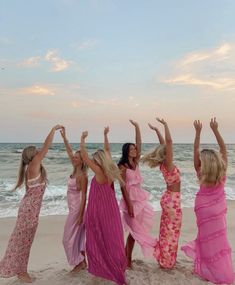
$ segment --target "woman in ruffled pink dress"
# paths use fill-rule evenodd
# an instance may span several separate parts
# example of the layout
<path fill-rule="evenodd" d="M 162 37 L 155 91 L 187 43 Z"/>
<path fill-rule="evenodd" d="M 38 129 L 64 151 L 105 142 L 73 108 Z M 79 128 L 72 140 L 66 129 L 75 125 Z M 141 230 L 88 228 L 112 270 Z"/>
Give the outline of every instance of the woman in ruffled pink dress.
<path fill-rule="evenodd" d="M 194 164 L 200 183 L 200 188 L 196 196 L 194 208 L 197 220 L 198 232 L 197 236 L 195 240 L 181 247 L 185 254 L 193 259 L 194 263 L 194 273 L 204 279 L 217 284 L 232 284 L 234 281 L 234 273 L 231 255 L 232 251 L 227 236 L 226 212 L 227 212 L 226 198 L 224 188 L 226 178 L 227 158 L 226 146 L 218 130 L 218 124 L 215 119 L 211 119 L 210 126 L 214 134 L 219 145 L 220 151 L 219 153 L 211 149 L 204 149 L 199 153 L 200 139 L 202 125 L 200 121 L 195 121 L 194 125 L 196 132 L 194 144 Z"/>
<path fill-rule="evenodd" d="M 61 129 L 61 125 L 56 125 L 50 132 L 46 139 L 42 148 L 38 149 L 34 146 L 30 146 L 25 148 L 22 153 L 21 164 L 20 164 L 18 180 L 14 189 L 20 188 L 25 181 L 26 192 L 19 206 L 18 215 L 15 227 L 8 244 L 4 257 L 0 262 L 0 276 L 6 278 L 16 276 L 22 281 L 26 283 L 32 283 L 34 279 L 29 275 L 27 270 L 30 251 L 34 238 L 37 229 L 39 216 L 44 192 L 46 187 L 47 178 L 45 169 L 41 164 L 43 159 L 47 153 L 50 146 L 53 140 L 54 134 L 56 130 Z"/>
<path fill-rule="evenodd" d="M 181 184 L 180 172 L 176 165 L 173 162 L 173 144 L 168 125 L 166 121 L 157 119 L 160 123 L 164 125 L 165 133 L 165 140 L 158 129 L 150 124 L 149 127 L 156 132 L 160 143 L 158 147 L 149 153 L 145 154 L 141 160 L 142 162 L 147 164 L 151 168 L 159 167 L 166 183 L 166 190 L 163 194 L 160 202 L 162 210 L 161 217 L 159 237 L 154 253 L 156 259 L 161 267 L 166 269 L 170 269 L 174 267 L 176 262 L 180 232 L 182 221 L 182 216 L 180 192 Z"/>
<path fill-rule="evenodd" d="M 61 133 L 66 149 L 69 158 L 73 167 L 73 172 L 68 179 L 68 183 L 67 198 L 69 211 L 64 228 L 63 243 L 65 251 L 69 265 L 73 266 L 71 273 L 76 273 L 85 268 L 86 268 L 85 251 L 85 228 L 84 215 L 86 202 L 87 186 L 88 182 L 87 173 L 87 165 L 83 162 L 80 151 L 73 152 L 73 150 L 67 139 L 65 129 L 66 128 L 62 128 Z"/>
<path fill-rule="evenodd" d="M 132 260 L 132 252 L 134 247 L 135 241 L 140 245 L 143 253 L 147 257 L 152 257 L 156 243 L 156 239 L 151 236 L 150 234 L 154 221 L 154 211 L 149 202 L 149 193 L 141 188 L 141 184 L 143 181 L 138 166 L 141 153 L 141 135 L 138 123 L 130 120 L 131 124 L 135 127 L 136 139 L 136 144 L 130 143 L 125 143 L 122 148 L 122 156 L 118 164 L 122 174 L 123 179 L 126 183 L 125 187 L 121 187 L 123 196 L 120 203 L 120 207 L 123 214 L 122 218 L 125 230 L 129 232 L 125 248 L 129 268 L 131 268 Z"/>

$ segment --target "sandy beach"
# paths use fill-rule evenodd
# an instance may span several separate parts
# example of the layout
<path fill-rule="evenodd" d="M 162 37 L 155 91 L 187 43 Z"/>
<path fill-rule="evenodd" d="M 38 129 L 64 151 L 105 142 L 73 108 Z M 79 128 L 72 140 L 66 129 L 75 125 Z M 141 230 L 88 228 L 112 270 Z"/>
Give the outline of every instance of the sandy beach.
<path fill-rule="evenodd" d="M 51 284 L 56 285 L 79 285 L 81 284 L 88 285 L 98 284 L 111 285 L 115 283 L 91 276 L 85 269 L 73 277 L 67 276 L 70 268 L 67 262 L 62 244 L 62 240 L 63 228 L 66 216 L 49 216 L 40 218 L 38 230 L 32 248 L 29 263 L 29 272 L 36 278 L 35 285 L 47 285 Z M 174 270 L 164 270 L 160 269 L 154 259 L 147 260 L 143 258 L 139 247 L 137 244 L 134 249 L 133 258 L 134 258 L 133 269 L 126 272 L 127 279 L 130 285 L 148 285 L 189 284 L 196 285 L 207 283 L 192 274 L 192 261 L 183 255 L 179 249 L 178 254 L 178 259 L 177 264 Z M 183 208 L 183 222 L 179 246 L 195 238 L 197 229 L 195 223 L 195 218 L 193 208 Z M 0 221 L 0 256 L 2 259 L 10 235 L 13 229 L 15 222 L 15 218 L 2 218 Z M 233 262 L 235 266 L 235 218 L 234 220 L 235 205 L 235 201 L 228 201 L 228 213 L 227 215 L 229 239 L 233 250 Z M 11 285 L 23 284 L 15 277 L 8 279 L 0 279 L 0 285 Z M 156 220 L 153 235 L 158 235 L 160 217 L 160 213 L 156 211 Z"/>

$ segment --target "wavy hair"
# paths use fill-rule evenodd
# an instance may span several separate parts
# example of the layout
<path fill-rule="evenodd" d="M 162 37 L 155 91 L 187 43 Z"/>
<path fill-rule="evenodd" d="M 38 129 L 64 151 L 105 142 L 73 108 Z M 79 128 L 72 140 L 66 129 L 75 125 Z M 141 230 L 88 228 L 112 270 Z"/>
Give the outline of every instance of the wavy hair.
<path fill-rule="evenodd" d="M 151 151 L 145 154 L 140 160 L 143 164 L 147 164 L 150 168 L 154 168 L 158 166 L 164 161 L 165 157 L 165 145 L 160 144 L 158 147 Z"/>
<path fill-rule="evenodd" d="M 124 182 L 121 176 L 120 170 L 119 169 L 115 163 L 108 157 L 106 155 L 104 151 L 105 150 L 100 149 L 93 153 L 92 155 L 95 162 L 100 166 L 107 178 L 113 182 L 116 180 L 118 180 L 122 186 L 123 184 L 124 186 Z"/>
<path fill-rule="evenodd" d="M 226 166 L 224 161 L 222 158 L 221 154 L 213 150 L 209 149 L 203 149 L 200 154 L 201 167 L 200 168 L 200 176 L 199 178 L 200 184 L 219 184 L 226 173 Z"/>

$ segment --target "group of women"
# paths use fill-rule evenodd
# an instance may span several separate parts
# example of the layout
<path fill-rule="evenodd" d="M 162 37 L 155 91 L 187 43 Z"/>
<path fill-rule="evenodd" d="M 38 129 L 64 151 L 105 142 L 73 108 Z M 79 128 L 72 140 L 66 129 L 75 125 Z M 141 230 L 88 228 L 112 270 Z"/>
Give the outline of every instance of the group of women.
<path fill-rule="evenodd" d="M 20 204 L 15 228 L 10 238 L 5 255 L 0 263 L 0 276 L 5 277 L 17 276 L 24 282 L 30 283 L 34 280 L 28 273 L 27 268 L 31 246 L 36 232 L 43 195 L 46 187 L 47 177 L 42 161 L 46 154 L 52 142 L 56 130 L 60 130 L 69 158 L 73 166 L 73 171 L 68 180 L 68 189 L 67 193 L 69 212 L 64 229 L 63 243 L 69 264 L 73 267 L 71 274 L 76 273 L 85 268 L 92 274 L 112 281 L 119 285 L 128 284 L 126 279 L 125 272 L 127 268 L 132 269 L 132 254 L 135 242 L 139 244 L 145 257 L 155 257 L 160 267 L 167 269 L 173 269 L 176 263 L 179 239 L 182 221 L 182 213 L 180 199 L 180 172 L 173 160 L 173 143 L 167 122 L 162 119 L 156 119 L 163 126 L 165 135 L 163 136 L 158 128 L 149 124 L 150 129 L 156 133 L 159 144 L 154 150 L 141 156 L 141 135 L 138 123 L 130 120 L 135 129 L 136 143 L 125 143 L 122 148 L 122 155 L 117 166 L 112 160 L 108 138 L 109 127 L 104 128 L 104 149 L 99 149 L 89 157 L 85 144 L 88 132 L 83 132 L 81 136 L 80 149 L 74 152 L 66 137 L 65 127 L 59 125 L 55 126 L 48 135 L 41 150 L 31 145 L 23 150 L 18 180 L 14 189 L 26 184 L 26 193 Z M 217 284 L 232 284 L 234 280 L 234 274 L 231 256 L 231 249 L 227 237 L 226 214 L 226 202 L 224 188 L 226 177 L 227 161 L 226 146 L 219 132 L 217 120 L 213 118 L 209 124 L 217 140 L 220 149 L 219 153 L 211 149 L 199 150 L 202 125 L 200 121 L 193 122 L 196 132 L 194 144 L 194 165 L 200 185 L 195 201 L 195 212 L 197 220 L 198 234 L 194 241 L 182 246 L 182 250 L 194 260 L 194 273 L 204 279 Z M 154 211 L 149 202 L 149 193 L 141 188 L 142 179 L 139 168 L 140 163 L 146 164 L 151 168 L 159 168 L 166 183 L 166 189 L 160 201 L 162 210 L 159 234 L 158 238 L 151 236 L 151 230 L 154 225 Z M 119 206 L 116 199 L 114 185 L 115 180 L 119 181 L 121 187 L 122 197 Z M 95 173 L 91 181 L 88 201 L 86 205 L 88 179 L 87 174 L 88 167 Z M 128 232 L 127 240 L 125 246 L 123 228 Z"/>

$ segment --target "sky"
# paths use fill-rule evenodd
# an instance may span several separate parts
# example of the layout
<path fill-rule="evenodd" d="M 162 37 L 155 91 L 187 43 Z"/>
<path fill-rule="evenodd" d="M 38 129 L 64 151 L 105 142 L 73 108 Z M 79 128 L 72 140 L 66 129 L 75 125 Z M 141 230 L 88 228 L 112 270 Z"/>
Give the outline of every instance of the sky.
<path fill-rule="evenodd" d="M 211 117 L 216 117 L 222 134 L 227 143 L 235 143 L 235 16 L 235 0 L 206 0 L 202 1 L 188 0 L 142 0 L 26 0 L 22 1 L 10 0 L 0 0 L 0 142 L 43 142 L 47 134 L 55 124 L 65 125 L 69 142 L 79 142 L 81 133 L 84 129 L 89 131 L 88 142 L 102 142 L 104 125 L 110 127 L 110 142 L 120 142 L 135 141 L 134 127 L 128 122 L 131 118 L 140 124 L 143 142 L 156 142 L 156 136 L 147 126 L 148 121 L 162 129 L 156 121 L 156 117 L 164 118 L 168 123 L 175 143 L 192 143 L 194 139 L 193 120 L 200 119 L 203 123 L 202 142 L 216 142 L 208 125 Z M 56 133 L 55 142 L 62 142 L 60 135 Z"/>

